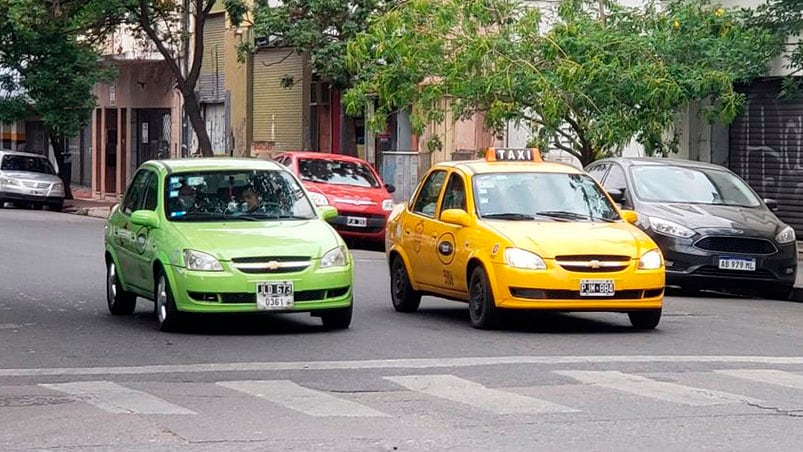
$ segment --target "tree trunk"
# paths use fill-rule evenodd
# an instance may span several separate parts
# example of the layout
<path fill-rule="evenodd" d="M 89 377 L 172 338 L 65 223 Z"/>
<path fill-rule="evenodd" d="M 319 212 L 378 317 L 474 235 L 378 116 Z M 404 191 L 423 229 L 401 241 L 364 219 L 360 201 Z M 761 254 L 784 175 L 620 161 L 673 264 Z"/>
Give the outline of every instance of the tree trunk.
<path fill-rule="evenodd" d="M 210 138 L 206 128 L 204 118 L 202 117 L 200 105 L 194 90 L 187 90 L 187 92 L 183 92 L 184 102 L 184 108 L 190 122 L 198 140 L 199 150 L 191 150 L 191 153 L 199 152 L 204 157 L 210 157 L 214 156 Z"/>
<path fill-rule="evenodd" d="M 67 144 L 67 139 L 62 136 L 51 135 L 50 138 L 58 168 L 58 175 L 62 181 L 64 187 L 65 199 L 71 200 L 73 197 L 70 186 L 71 184 L 71 163 L 67 164 L 65 161 L 68 153 Z"/>

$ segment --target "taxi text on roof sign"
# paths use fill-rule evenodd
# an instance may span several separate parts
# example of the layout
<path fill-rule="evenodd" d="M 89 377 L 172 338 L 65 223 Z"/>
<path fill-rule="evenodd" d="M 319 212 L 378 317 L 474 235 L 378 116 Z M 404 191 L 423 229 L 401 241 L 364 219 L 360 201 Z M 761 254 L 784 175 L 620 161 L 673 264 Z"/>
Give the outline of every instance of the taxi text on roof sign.
<path fill-rule="evenodd" d="M 486 152 L 485 160 L 490 162 L 497 161 L 520 161 L 543 162 L 540 151 L 536 148 L 499 148 L 489 147 Z"/>

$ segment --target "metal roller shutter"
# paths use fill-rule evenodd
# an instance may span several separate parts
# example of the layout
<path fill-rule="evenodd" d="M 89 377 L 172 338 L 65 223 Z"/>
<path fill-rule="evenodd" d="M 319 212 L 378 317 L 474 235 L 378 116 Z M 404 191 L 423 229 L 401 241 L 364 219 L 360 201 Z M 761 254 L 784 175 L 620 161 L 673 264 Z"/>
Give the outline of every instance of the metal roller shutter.
<path fill-rule="evenodd" d="M 261 49 L 253 58 L 253 142 L 271 143 L 274 150 L 302 150 L 305 131 L 304 70 L 304 57 L 291 48 L 279 48 L 275 49 Z M 283 87 L 280 82 L 284 76 L 293 76 L 293 85 L 289 90 Z"/>

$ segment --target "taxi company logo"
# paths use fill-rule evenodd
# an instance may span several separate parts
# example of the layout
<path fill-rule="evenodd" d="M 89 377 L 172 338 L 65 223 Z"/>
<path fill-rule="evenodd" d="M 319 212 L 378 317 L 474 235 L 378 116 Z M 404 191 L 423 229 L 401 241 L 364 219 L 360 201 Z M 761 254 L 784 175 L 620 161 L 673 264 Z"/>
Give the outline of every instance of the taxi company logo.
<path fill-rule="evenodd" d="M 344 199 L 336 199 L 335 202 L 338 203 L 349 204 L 358 206 L 367 205 L 374 205 L 375 203 L 371 201 L 366 200 Z"/>

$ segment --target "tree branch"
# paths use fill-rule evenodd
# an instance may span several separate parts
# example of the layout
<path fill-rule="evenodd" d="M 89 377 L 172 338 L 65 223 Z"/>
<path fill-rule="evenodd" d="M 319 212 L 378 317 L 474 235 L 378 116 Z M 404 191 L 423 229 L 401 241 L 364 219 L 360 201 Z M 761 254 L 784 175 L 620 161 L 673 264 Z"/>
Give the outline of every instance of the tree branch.
<path fill-rule="evenodd" d="M 279 64 L 283 63 L 283 62 L 295 53 L 295 50 L 290 50 L 281 60 L 274 62 L 269 63 L 265 62 L 261 62 L 264 67 L 268 67 Z"/>
<path fill-rule="evenodd" d="M 199 11 L 195 18 L 194 29 L 194 46 L 191 67 L 187 76 L 187 81 L 190 86 L 195 86 L 200 74 L 203 59 L 204 45 L 203 33 L 210 5 L 214 5 L 215 1 L 211 1 L 203 8 L 203 0 L 196 0 L 196 11 Z"/>
<path fill-rule="evenodd" d="M 145 0 L 139 0 L 139 21 L 140 25 L 148 36 L 154 43 L 159 51 L 165 59 L 174 75 L 180 90 L 183 92 L 186 85 L 186 80 L 181 72 L 181 70 L 170 51 L 165 46 L 153 27 L 148 14 L 147 4 Z"/>

